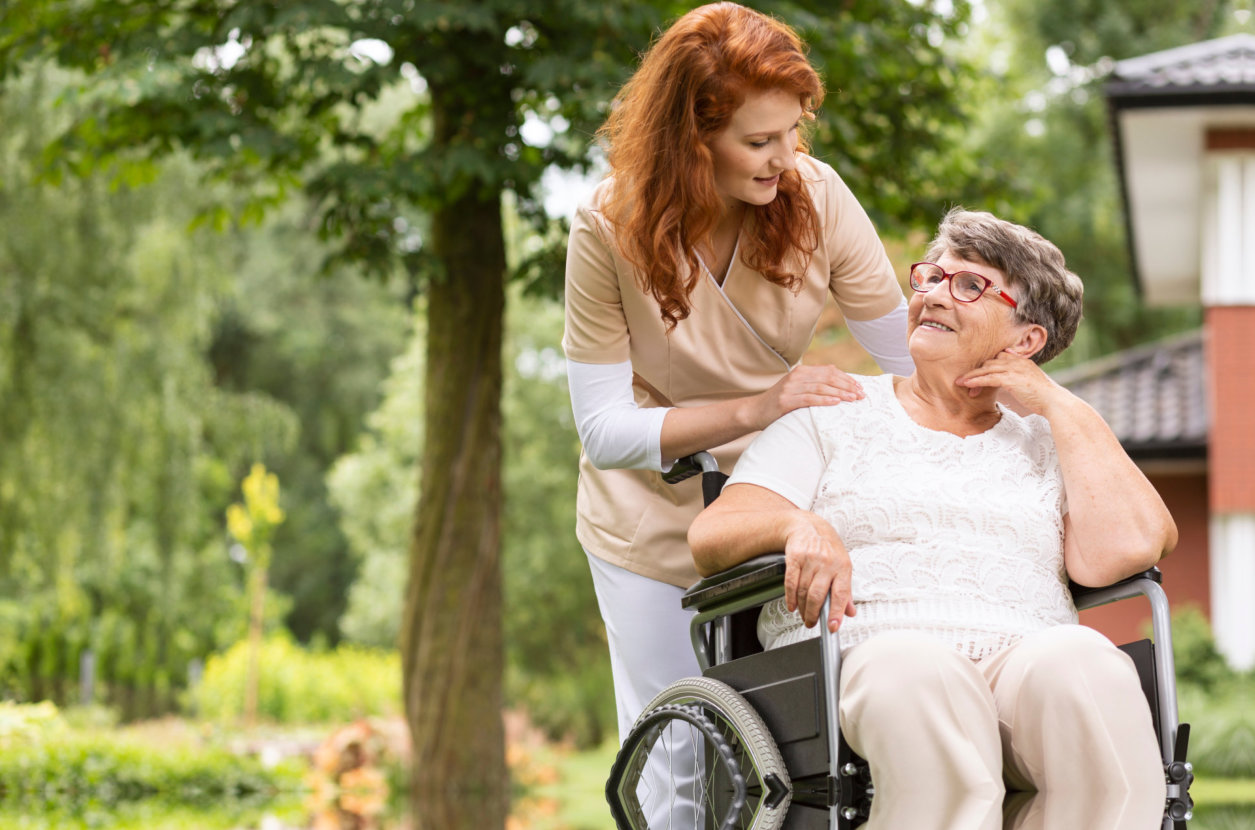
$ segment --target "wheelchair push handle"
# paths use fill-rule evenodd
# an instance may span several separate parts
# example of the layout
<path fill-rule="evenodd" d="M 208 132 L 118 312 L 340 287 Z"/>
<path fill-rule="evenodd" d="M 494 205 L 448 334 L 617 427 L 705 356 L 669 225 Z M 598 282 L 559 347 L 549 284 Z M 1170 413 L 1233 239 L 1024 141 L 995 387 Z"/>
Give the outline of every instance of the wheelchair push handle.
<path fill-rule="evenodd" d="M 669 484 L 677 484 L 700 473 L 702 477 L 702 485 L 704 505 L 709 506 L 719 494 L 728 478 L 728 475 L 720 471 L 718 463 L 712 454 L 706 451 L 701 451 L 676 460 L 669 471 L 663 474 L 663 480 Z"/>

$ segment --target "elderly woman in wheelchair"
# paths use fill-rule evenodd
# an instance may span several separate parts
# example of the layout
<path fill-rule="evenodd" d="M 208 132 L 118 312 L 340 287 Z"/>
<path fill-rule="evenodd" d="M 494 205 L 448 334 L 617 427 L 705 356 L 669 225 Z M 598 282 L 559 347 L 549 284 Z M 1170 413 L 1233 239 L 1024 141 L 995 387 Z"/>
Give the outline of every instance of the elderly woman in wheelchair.
<path fill-rule="evenodd" d="M 700 572 L 713 575 L 768 551 L 784 551 L 784 595 L 766 604 L 758 618 L 758 636 L 768 650 L 819 635 L 821 625 L 840 636 L 839 726 L 850 749 L 867 760 L 874 788 L 869 828 L 1002 828 L 1007 792 L 1028 792 L 1009 821 L 1019 827 L 1150 830 L 1163 820 L 1165 780 L 1151 717 L 1132 661 L 1103 636 L 1079 625 L 1068 582 L 1101 587 L 1150 568 L 1176 544 L 1176 526 L 1161 499 L 1094 409 L 1051 380 L 1039 367 L 1069 345 L 1080 318 L 1082 287 L 1056 247 L 1035 233 L 984 213 L 955 210 L 946 216 L 924 259 L 910 269 L 909 347 L 917 369 L 910 377 L 863 377 L 864 400 L 791 412 L 764 431 L 744 454 L 724 490 L 691 527 L 689 541 Z M 1012 398 L 1023 416 L 1003 405 Z"/>

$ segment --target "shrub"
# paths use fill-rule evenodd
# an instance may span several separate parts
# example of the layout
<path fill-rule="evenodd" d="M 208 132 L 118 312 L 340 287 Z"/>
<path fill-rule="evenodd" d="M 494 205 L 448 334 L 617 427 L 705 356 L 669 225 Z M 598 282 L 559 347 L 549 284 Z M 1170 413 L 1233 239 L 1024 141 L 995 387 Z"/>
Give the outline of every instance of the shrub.
<path fill-rule="evenodd" d="M 1248 703 L 1255 694 L 1255 677 L 1240 674 L 1229 666 L 1217 648 L 1211 627 L 1202 611 L 1195 606 L 1186 605 L 1173 612 L 1172 624 L 1174 667 L 1178 685 L 1178 703 L 1181 720 L 1192 724 L 1188 756 L 1200 774 L 1223 777 L 1255 777 L 1255 714 Z"/>
<path fill-rule="evenodd" d="M 277 723 L 289 724 L 342 722 L 362 717 L 398 715 L 401 705 L 401 679 L 400 660 L 398 652 L 343 645 L 332 651 L 310 651 L 299 646 L 284 632 L 265 639 L 261 650 L 258 701 L 258 717 Z M 220 722 L 232 721 L 242 716 L 248 660 L 248 643 L 241 640 L 224 653 L 209 657 L 200 686 L 193 692 L 192 702 L 201 717 Z"/>
<path fill-rule="evenodd" d="M 1248 679 L 1237 679 L 1208 694 L 1197 687 L 1181 686 L 1178 697 L 1181 719 L 1192 724 L 1188 756 L 1199 774 L 1229 778 L 1255 778 L 1255 714 L 1249 702 L 1255 697 L 1255 681 Z"/>
<path fill-rule="evenodd" d="M 1189 830 L 1251 830 L 1251 807 L 1244 805 L 1223 805 L 1215 807 L 1200 807 L 1196 810 L 1194 819 L 1188 823 Z"/>
<path fill-rule="evenodd" d="M 1235 679 L 1236 673 L 1230 668 L 1217 648 L 1212 630 L 1206 616 L 1197 606 L 1185 605 L 1172 614 L 1172 626 L 1173 654 L 1178 683 L 1187 686 L 1195 686 L 1205 691 L 1213 691 Z"/>
<path fill-rule="evenodd" d="M 541 730 L 548 739 L 556 741 L 570 741 L 577 749 L 587 749 L 601 745 L 609 732 L 614 733 L 615 717 L 614 691 L 608 667 L 598 660 L 594 666 L 571 666 L 568 673 L 537 676 L 511 667 L 506 676 L 508 699 L 525 709 L 532 724 Z"/>
<path fill-rule="evenodd" d="M 192 743 L 151 745 L 116 733 L 77 733 L 69 729 L 51 704 L 22 706 L 2 705 L 6 724 L 23 723 L 23 728 L 8 730 L 0 744 L 0 806 L 6 811 L 37 815 L 51 809 L 73 815 L 148 799 L 209 807 L 225 802 L 246 803 L 269 800 L 280 792 L 294 790 L 299 784 L 300 769 L 295 764 L 268 768 L 255 758 L 239 756 L 220 747 L 207 747 Z"/>
<path fill-rule="evenodd" d="M 49 701 L 36 704 L 19 704 L 8 701 L 0 701 L 0 751 L 16 745 L 34 742 L 47 735 L 63 734 L 66 730 L 66 724 L 56 706 Z"/>

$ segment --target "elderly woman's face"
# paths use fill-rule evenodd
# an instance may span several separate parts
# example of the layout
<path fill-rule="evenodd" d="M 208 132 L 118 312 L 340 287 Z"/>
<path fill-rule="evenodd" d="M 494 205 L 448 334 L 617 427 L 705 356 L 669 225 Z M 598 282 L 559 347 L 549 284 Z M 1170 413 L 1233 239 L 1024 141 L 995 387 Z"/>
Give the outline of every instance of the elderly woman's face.
<path fill-rule="evenodd" d="M 928 292 L 914 292 L 909 304 L 908 340 L 910 353 L 917 364 L 941 360 L 951 362 L 961 371 L 981 364 L 1017 341 L 1018 326 L 1011 306 L 989 289 L 974 302 L 958 302 L 950 292 L 950 279 L 943 279 Z M 1005 275 L 1001 270 L 980 262 L 963 260 L 947 252 L 935 261 L 947 273 L 970 271 L 987 278 L 1014 298 L 1016 292 L 1009 287 Z"/>

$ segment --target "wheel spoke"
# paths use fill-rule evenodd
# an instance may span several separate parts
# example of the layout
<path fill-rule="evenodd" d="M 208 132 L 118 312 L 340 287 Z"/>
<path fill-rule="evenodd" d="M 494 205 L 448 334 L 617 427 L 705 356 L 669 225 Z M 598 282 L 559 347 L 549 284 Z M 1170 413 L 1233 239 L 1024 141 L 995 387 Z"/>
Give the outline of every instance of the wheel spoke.
<path fill-rule="evenodd" d="M 740 695 L 721 682 L 708 678 L 693 678 L 671 685 L 649 705 L 625 740 L 607 783 L 607 796 L 620 830 L 700 830 L 712 826 L 724 830 L 774 830 L 780 826 L 788 809 L 791 787 L 779 752 L 758 715 Z M 784 786 L 786 796 L 768 807 L 764 777 L 769 773 Z"/>

